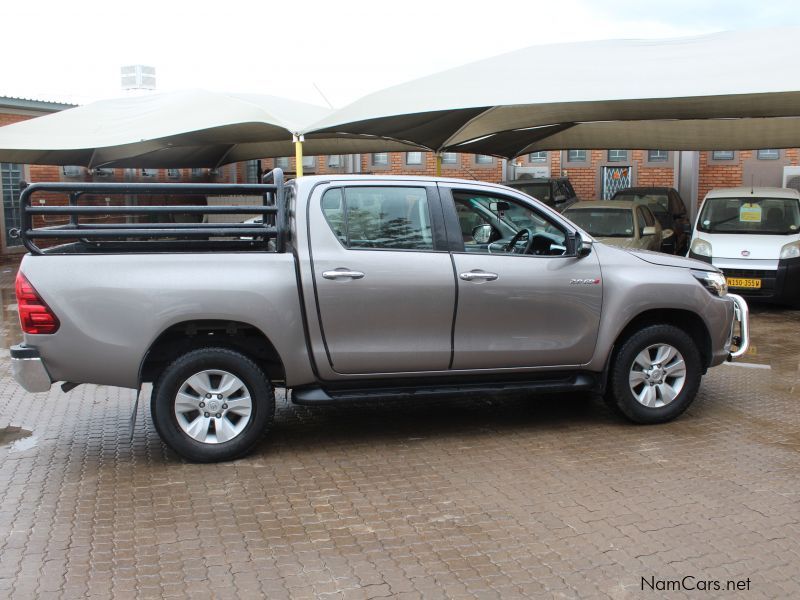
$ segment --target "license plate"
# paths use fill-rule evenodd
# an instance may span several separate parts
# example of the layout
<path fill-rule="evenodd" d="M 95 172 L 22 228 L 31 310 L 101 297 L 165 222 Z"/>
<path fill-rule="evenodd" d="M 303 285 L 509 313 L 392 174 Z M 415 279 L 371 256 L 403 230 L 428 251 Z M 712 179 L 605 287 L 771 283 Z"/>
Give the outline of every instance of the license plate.
<path fill-rule="evenodd" d="M 727 278 L 727 285 L 732 288 L 737 288 L 760 289 L 761 287 L 761 279 L 745 278 Z"/>

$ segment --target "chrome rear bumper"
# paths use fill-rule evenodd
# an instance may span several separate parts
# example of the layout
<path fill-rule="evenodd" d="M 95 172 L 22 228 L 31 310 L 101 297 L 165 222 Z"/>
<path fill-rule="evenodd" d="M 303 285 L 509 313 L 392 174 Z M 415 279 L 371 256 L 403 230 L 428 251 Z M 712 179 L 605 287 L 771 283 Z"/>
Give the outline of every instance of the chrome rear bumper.
<path fill-rule="evenodd" d="M 35 393 L 49 391 L 52 383 L 51 379 L 37 349 L 22 345 L 11 346 L 10 351 L 12 371 L 14 378 L 26 391 Z"/>
<path fill-rule="evenodd" d="M 730 353 L 729 360 L 737 359 L 746 353 L 749 347 L 749 309 L 747 303 L 741 296 L 734 294 L 728 294 L 728 297 L 732 299 L 734 303 L 734 321 L 732 324 L 731 333 L 734 339 L 738 338 L 737 350 Z M 739 332 L 737 337 L 736 330 L 737 323 Z"/>

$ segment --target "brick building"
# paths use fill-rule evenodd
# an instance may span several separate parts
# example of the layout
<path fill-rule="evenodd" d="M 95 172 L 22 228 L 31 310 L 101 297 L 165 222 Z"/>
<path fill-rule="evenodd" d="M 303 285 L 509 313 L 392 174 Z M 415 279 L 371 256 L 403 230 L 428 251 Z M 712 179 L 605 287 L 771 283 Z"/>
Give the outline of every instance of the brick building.
<path fill-rule="evenodd" d="M 682 155 L 692 154 L 696 171 L 696 197 L 700 201 L 711 188 L 746 184 L 783 186 L 784 176 L 793 166 L 800 176 L 800 149 L 773 149 L 687 153 L 658 150 L 567 150 L 536 152 L 507 161 L 493 157 L 473 154 L 443 153 L 441 176 L 496 182 L 521 177 L 544 176 L 568 176 L 581 199 L 606 198 L 617 189 L 629 186 L 675 186 Z M 223 166 L 217 169 L 197 168 L 171 169 L 88 169 L 76 166 L 17 165 L 0 162 L 0 190 L 3 200 L 3 226 L 0 232 L 3 253 L 21 251 L 18 241 L 8 236 L 9 229 L 18 226 L 18 190 L 20 181 L 191 182 L 257 182 L 260 172 L 279 166 L 290 174 L 296 171 L 293 156 L 249 161 Z M 426 152 L 394 152 L 355 155 L 305 156 L 303 166 L 305 174 L 339 174 L 352 172 L 381 174 L 436 175 L 436 155 Z M 0 97 L 0 126 L 70 108 L 70 104 Z M 789 182 L 792 187 L 800 187 L 799 182 Z"/>

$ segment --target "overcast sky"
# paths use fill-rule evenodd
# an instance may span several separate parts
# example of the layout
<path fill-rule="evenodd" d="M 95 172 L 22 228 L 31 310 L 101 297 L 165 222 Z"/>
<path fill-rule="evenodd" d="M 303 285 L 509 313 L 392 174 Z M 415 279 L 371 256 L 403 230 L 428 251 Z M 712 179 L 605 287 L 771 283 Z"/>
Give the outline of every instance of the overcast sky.
<path fill-rule="evenodd" d="M 800 24 L 795 0 L 669 0 L 662 4 L 630 0 L 522 0 L 517 2 L 429 0 L 272 1 L 226 0 L 218 2 L 171 0 L 138 0 L 132 2 L 41 0 L 6 3 L 2 11 L 3 29 L 0 35 L 0 95 L 80 103 L 121 95 L 119 68 L 125 64 L 144 64 L 156 67 L 158 91 L 166 91 L 196 87 L 222 91 L 266 93 L 326 105 L 318 87 L 332 105 L 338 108 L 371 91 L 471 61 L 536 44 L 616 38 L 651 38 L 701 34 L 715 31 Z"/>

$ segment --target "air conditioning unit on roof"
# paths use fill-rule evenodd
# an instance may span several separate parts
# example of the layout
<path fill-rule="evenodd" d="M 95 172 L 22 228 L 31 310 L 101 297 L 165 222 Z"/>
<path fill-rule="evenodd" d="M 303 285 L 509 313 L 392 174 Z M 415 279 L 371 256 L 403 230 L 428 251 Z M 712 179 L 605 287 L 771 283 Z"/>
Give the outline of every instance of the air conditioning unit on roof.
<path fill-rule="evenodd" d="M 546 178 L 550 177 L 550 170 L 549 166 L 541 165 L 543 166 L 533 166 L 515 167 L 515 179 L 521 179 Z"/>
<path fill-rule="evenodd" d="M 800 166 L 783 166 L 783 178 L 782 187 L 795 189 L 800 191 Z"/>

